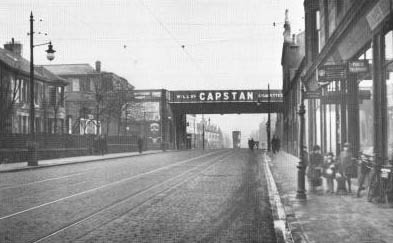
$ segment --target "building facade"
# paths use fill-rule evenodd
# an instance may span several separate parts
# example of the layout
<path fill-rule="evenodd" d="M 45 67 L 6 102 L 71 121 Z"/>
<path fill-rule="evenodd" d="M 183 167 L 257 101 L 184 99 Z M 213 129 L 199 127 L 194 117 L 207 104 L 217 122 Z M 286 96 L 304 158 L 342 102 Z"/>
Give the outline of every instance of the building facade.
<path fill-rule="evenodd" d="M 304 67 L 305 62 L 304 58 L 305 54 L 304 32 L 300 33 L 296 35 L 291 33 L 291 28 L 288 13 L 288 9 L 285 14 L 284 31 L 283 35 L 284 39 L 281 62 L 283 73 L 283 90 L 284 112 L 277 115 L 276 132 L 281 139 L 281 146 L 289 152 L 295 154 L 298 152 L 298 139 L 299 125 L 297 111 L 298 113 L 298 104 L 300 100 L 301 82 L 301 72 Z"/>
<path fill-rule="evenodd" d="M 392 0 L 380 0 L 376 1 L 360 0 L 339 0 L 335 1 L 321 0 L 304 0 L 305 16 L 305 57 L 298 70 L 300 83 L 304 85 L 306 94 L 312 92 L 321 94 L 311 98 L 305 99 L 306 107 L 306 140 L 309 147 L 319 144 L 324 152 L 340 153 L 343 143 L 350 143 L 355 155 L 359 150 L 375 153 L 377 162 L 382 164 L 392 159 L 393 145 L 393 78 L 393 49 Z M 298 93 L 299 87 L 291 87 L 289 92 Z M 300 101 L 296 100 L 294 104 L 298 105 Z M 286 120 L 290 116 L 287 111 Z M 285 121 L 283 127 L 285 132 Z"/>
<path fill-rule="evenodd" d="M 0 110 L 1 108 L 0 129 L 1 133 L 6 134 L 26 134 L 30 133 L 29 123 L 30 117 L 30 63 L 22 57 L 22 44 L 12 41 L 4 45 L 4 49 L 0 49 Z M 65 114 L 64 101 L 64 89 L 66 85 L 65 80 L 46 69 L 41 66 L 35 66 L 34 94 L 35 114 L 35 132 L 38 134 L 43 133 L 47 134 L 58 133 L 63 133 L 64 129 Z"/>
<path fill-rule="evenodd" d="M 119 127 L 121 123 L 121 118 L 123 106 L 127 103 L 127 97 L 126 92 L 134 88 L 127 80 L 111 72 L 107 72 L 101 71 L 101 62 L 97 61 L 94 68 L 88 64 L 71 64 L 49 65 L 43 66 L 47 69 L 66 80 L 68 84 L 65 90 L 65 100 L 67 117 L 65 125 L 67 134 L 96 134 L 117 135 L 120 131 Z"/>

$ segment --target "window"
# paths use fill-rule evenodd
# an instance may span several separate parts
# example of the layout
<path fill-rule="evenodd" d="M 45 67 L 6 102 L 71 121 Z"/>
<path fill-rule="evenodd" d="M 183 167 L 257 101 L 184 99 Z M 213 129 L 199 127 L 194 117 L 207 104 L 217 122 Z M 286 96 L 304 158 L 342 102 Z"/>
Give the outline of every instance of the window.
<path fill-rule="evenodd" d="M 36 133 L 40 133 L 41 131 L 41 119 L 38 117 L 36 117 L 35 120 L 35 129 Z"/>
<path fill-rule="evenodd" d="M 28 132 L 28 118 L 27 116 L 23 116 L 22 125 L 23 129 L 22 132 L 23 134 L 27 134 Z"/>
<path fill-rule="evenodd" d="M 21 115 L 18 115 L 18 133 L 23 133 L 23 125 L 22 124 L 23 120 Z"/>
<path fill-rule="evenodd" d="M 72 81 L 72 91 L 80 91 L 80 86 L 79 79 L 71 79 Z"/>
<path fill-rule="evenodd" d="M 321 40 L 321 29 L 320 20 L 321 16 L 320 15 L 320 11 L 317 11 L 316 14 L 316 27 L 318 42 L 318 54 L 321 50 L 321 45 L 322 47 Z"/>
<path fill-rule="evenodd" d="M 63 107 L 64 107 L 65 99 L 64 95 L 65 97 L 64 90 L 64 86 L 61 87 L 58 87 L 59 96 L 60 102 L 60 106 Z"/>
<path fill-rule="evenodd" d="M 18 80 L 11 78 L 11 91 L 10 95 L 12 100 L 16 102 L 14 103 L 19 103 L 20 101 L 20 99 L 19 94 L 20 96 L 19 88 L 20 90 L 19 80 Z"/>
<path fill-rule="evenodd" d="M 91 88 L 91 80 L 87 78 L 86 78 L 82 80 L 80 80 L 80 91 L 89 91 L 93 90 Z"/>
<path fill-rule="evenodd" d="M 27 82 L 26 80 L 22 80 L 21 85 L 21 102 L 26 103 L 27 103 L 28 99 L 28 93 Z"/>
<path fill-rule="evenodd" d="M 56 105 L 56 87 L 49 87 L 49 104 L 53 106 Z"/>
<path fill-rule="evenodd" d="M 72 116 L 68 115 L 66 121 L 66 130 L 68 134 L 72 134 Z"/>

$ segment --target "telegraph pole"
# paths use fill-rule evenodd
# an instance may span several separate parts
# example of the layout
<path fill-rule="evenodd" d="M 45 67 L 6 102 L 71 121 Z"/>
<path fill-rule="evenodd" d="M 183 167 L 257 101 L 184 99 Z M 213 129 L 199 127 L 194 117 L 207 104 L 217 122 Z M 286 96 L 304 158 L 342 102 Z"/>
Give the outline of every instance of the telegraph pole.
<path fill-rule="evenodd" d="M 268 83 L 268 120 L 266 124 L 267 138 L 267 149 L 269 153 L 271 150 L 271 133 L 270 135 L 271 129 L 271 118 L 270 113 L 271 107 L 270 86 Z"/>

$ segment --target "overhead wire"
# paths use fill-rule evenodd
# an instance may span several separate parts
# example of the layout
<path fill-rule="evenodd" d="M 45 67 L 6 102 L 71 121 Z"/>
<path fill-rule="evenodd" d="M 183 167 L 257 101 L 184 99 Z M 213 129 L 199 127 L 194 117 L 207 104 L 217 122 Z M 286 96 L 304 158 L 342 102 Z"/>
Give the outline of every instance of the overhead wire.
<path fill-rule="evenodd" d="M 175 36 L 167 27 L 154 13 L 143 1 L 144 0 L 138 0 L 138 1 L 149 13 L 159 24 L 164 30 L 172 39 L 182 50 L 188 57 L 192 63 L 193 63 L 204 79 L 206 79 L 207 75 L 203 72 L 203 70 L 200 65 L 191 54 L 185 48 L 186 46 L 178 40 Z"/>

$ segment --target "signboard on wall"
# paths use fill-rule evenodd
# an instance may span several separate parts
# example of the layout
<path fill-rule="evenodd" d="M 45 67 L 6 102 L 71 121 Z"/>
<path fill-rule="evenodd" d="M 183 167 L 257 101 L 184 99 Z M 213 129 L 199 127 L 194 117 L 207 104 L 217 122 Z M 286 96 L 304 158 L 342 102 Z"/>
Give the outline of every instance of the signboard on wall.
<path fill-rule="evenodd" d="M 368 60 L 355 60 L 353 61 L 349 61 L 348 64 L 348 71 L 351 73 L 365 73 L 369 72 L 369 65 Z"/>
<path fill-rule="evenodd" d="M 304 94 L 304 99 L 320 99 L 321 97 L 321 90 L 317 90 L 315 91 L 306 91 Z"/>
<path fill-rule="evenodd" d="M 318 73 L 318 82 L 323 82 L 338 81 L 346 79 L 346 65 L 342 64 L 331 64 L 327 65 L 324 65 L 319 68 Z"/>
<path fill-rule="evenodd" d="M 245 102 L 268 102 L 270 96 L 270 102 L 283 102 L 283 96 L 281 90 L 270 90 L 270 95 L 268 91 L 269 90 L 210 90 L 198 90 L 196 91 L 172 91 L 170 101 L 172 103 L 223 103 L 230 102 L 234 103 Z"/>

